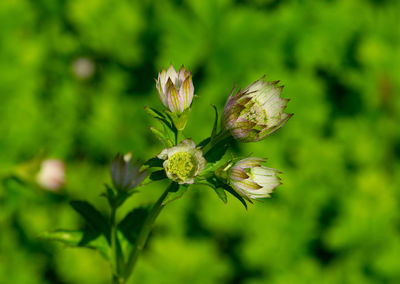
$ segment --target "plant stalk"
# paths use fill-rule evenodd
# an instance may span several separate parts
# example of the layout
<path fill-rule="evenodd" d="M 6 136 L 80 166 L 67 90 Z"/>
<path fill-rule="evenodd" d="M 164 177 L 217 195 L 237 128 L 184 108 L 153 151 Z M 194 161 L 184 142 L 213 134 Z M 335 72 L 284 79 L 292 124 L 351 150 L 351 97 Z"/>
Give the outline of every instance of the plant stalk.
<path fill-rule="evenodd" d="M 111 210 L 110 222 L 111 226 L 111 246 L 112 256 L 111 255 L 112 262 L 112 268 L 113 272 L 112 279 L 112 284 L 121 284 L 125 282 L 123 278 L 120 277 L 121 271 L 121 265 L 122 261 L 121 257 L 121 253 L 120 249 L 118 245 L 117 233 L 116 214 L 118 207 L 112 205 Z"/>
<path fill-rule="evenodd" d="M 171 183 L 153 206 L 143 225 L 143 226 L 139 234 L 135 245 L 129 256 L 129 258 L 125 267 L 124 276 L 125 280 L 129 278 L 133 271 L 138 258 L 145 245 L 149 235 L 153 227 L 153 225 L 156 219 L 164 206 L 163 202 L 167 196 L 169 192 L 174 185 L 174 183 Z"/>
<path fill-rule="evenodd" d="M 210 140 L 208 144 L 202 149 L 204 157 L 205 156 L 215 147 L 218 147 L 222 145 L 220 144 L 228 140 L 231 136 L 232 135 L 228 132 L 230 131 L 221 131 L 211 140 Z"/>

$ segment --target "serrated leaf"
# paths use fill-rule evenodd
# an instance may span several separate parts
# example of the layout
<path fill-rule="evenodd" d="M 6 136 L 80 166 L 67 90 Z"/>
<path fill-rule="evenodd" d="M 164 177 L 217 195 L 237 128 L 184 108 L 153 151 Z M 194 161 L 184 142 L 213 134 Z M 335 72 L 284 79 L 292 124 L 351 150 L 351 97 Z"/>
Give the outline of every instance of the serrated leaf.
<path fill-rule="evenodd" d="M 165 119 L 165 115 L 161 112 L 160 112 L 153 108 L 149 107 L 145 107 L 144 110 L 145 108 L 146 113 L 153 117 L 153 118 L 160 119 Z"/>
<path fill-rule="evenodd" d="M 156 181 L 160 180 L 165 179 L 167 178 L 166 174 L 164 170 L 157 170 L 159 171 L 152 172 L 149 177 L 152 181 Z"/>
<path fill-rule="evenodd" d="M 105 238 L 103 235 L 97 233 L 92 230 L 55 230 L 57 231 L 46 232 L 39 236 L 42 239 L 50 240 L 60 242 L 68 246 L 76 247 L 80 247 L 98 250 L 104 258 L 105 257 L 109 261 L 110 257 L 109 247 Z"/>
<path fill-rule="evenodd" d="M 172 142 L 167 136 L 164 132 L 156 128 L 153 127 L 149 127 L 150 131 L 163 143 L 164 147 L 166 147 L 168 148 L 173 146 L 173 144 Z"/>
<path fill-rule="evenodd" d="M 175 183 L 173 188 L 171 188 L 166 198 L 163 202 L 162 204 L 165 205 L 178 199 L 182 197 L 189 187 L 189 185 L 179 185 Z"/>
<path fill-rule="evenodd" d="M 108 223 L 104 216 L 92 205 L 88 202 L 84 201 L 71 201 L 70 204 L 85 220 L 90 227 L 94 232 L 103 234 L 110 244 L 110 228 Z"/>
<path fill-rule="evenodd" d="M 147 107 L 145 107 L 145 110 L 149 115 L 158 120 L 164 125 L 174 132 L 176 131 L 176 129 L 172 122 L 171 118 L 167 116 L 167 115 L 160 112 L 153 108 Z"/>

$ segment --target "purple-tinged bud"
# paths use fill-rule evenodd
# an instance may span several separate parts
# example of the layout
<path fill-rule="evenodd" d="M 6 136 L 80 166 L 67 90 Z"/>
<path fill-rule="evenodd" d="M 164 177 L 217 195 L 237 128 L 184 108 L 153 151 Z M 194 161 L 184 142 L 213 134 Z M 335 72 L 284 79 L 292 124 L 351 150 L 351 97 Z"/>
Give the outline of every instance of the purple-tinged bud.
<path fill-rule="evenodd" d="M 283 113 L 289 99 L 282 99 L 280 95 L 284 86 L 277 86 L 280 81 L 264 82 L 264 76 L 262 78 L 251 84 L 243 90 L 239 90 L 235 95 L 233 90 L 228 99 L 223 111 L 222 123 L 224 128 L 230 132 L 234 138 L 242 142 L 253 142 L 261 140 L 284 125 L 293 114 Z"/>
<path fill-rule="evenodd" d="M 229 182 L 233 189 L 237 191 L 242 196 L 248 200 L 250 199 L 265 198 L 269 197 L 272 190 L 281 184 L 280 179 L 277 175 L 279 171 L 275 169 L 262 166 L 262 163 L 266 161 L 262 158 L 250 157 L 251 158 L 242 159 L 231 167 L 228 171 L 228 176 Z"/>
<path fill-rule="evenodd" d="M 140 166 L 134 167 L 131 160 L 131 154 L 129 153 L 124 156 L 120 154 L 117 154 L 112 163 L 111 168 L 111 175 L 113 184 L 115 188 L 119 191 L 126 191 L 131 189 L 137 186 L 143 181 L 146 176 L 146 171 L 140 171 Z"/>
<path fill-rule="evenodd" d="M 161 101 L 165 107 L 169 109 L 173 113 L 181 114 L 190 107 L 194 94 L 194 88 L 192 80 L 192 75 L 190 71 L 186 71 L 183 65 L 177 73 L 171 64 L 167 71 L 163 70 L 158 74 L 158 78 L 156 81 L 156 87 Z"/>

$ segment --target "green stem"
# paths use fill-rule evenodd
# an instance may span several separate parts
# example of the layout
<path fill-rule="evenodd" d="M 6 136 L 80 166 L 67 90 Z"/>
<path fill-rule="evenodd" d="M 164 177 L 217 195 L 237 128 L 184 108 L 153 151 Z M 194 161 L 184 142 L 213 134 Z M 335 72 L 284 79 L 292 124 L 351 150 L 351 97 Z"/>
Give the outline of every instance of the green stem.
<path fill-rule="evenodd" d="M 157 201 L 153 206 L 142 227 L 137 239 L 135 246 L 132 250 L 126 265 L 125 273 L 124 274 L 126 280 L 132 273 L 138 258 L 145 245 L 154 223 L 159 214 L 164 206 L 163 202 L 167 196 L 169 192 L 174 185 L 174 183 L 171 183 Z"/>
<path fill-rule="evenodd" d="M 221 143 L 225 141 L 232 136 L 231 135 L 229 132 L 230 131 L 221 131 L 202 149 L 203 153 L 204 157 L 205 156 L 216 146 L 220 146 L 220 142 Z"/>
<path fill-rule="evenodd" d="M 114 205 L 111 208 L 110 220 L 111 230 L 111 245 L 112 257 L 111 255 L 112 263 L 113 275 L 112 279 L 112 283 L 118 283 L 118 262 L 117 255 L 116 236 L 116 225 L 115 218 L 117 209 Z"/>
<path fill-rule="evenodd" d="M 181 141 L 182 135 L 182 131 L 178 129 L 177 131 L 175 145 L 176 145 Z"/>
<path fill-rule="evenodd" d="M 121 266 L 123 265 L 122 261 L 122 254 L 121 249 L 118 242 L 117 232 L 116 215 L 118 207 L 112 205 L 111 210 L 110 222 L 111 226 L 111 245 L 112 257 L 111 255 L 112 263 L 113 274 L 112 277 L 112 284 L 121 284 L 125 283 L 125 279 L 121 276 Z"/>

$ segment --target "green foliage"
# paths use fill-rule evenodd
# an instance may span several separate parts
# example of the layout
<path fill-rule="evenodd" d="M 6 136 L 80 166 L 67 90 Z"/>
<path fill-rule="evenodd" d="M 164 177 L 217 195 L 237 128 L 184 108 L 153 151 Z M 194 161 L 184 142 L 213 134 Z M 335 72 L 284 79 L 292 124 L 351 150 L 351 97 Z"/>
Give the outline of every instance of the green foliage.
<path fill-rule="evenodd" d="M 284 84 L 283 97 L 291 99 L 287 111 L 296 114 L 284 127 L 261 142 L 253 144 L 233 144 L 235 154 L 269 157 L 267 165 L 282 171 L 283 185 L 278 187 L 272 198 L 243 210 L 242 204 L 227 194 L 228 204 L 223 204 L 225 197 L 204 186 L 189 188 L 184 196 L 164 209 L 130 283 L 400 283 L 399 203 L 400 173 L 400 100 L 398 95 L 400 88 L 399 1 L 370 1 L 301 1 L 255 0 L 113 1 L 107 0 L 21 1 L 0 1 L 0 134 L 0 173 L 42 155 L 64 159 L 67 165 L 67 184 L 63 192 L 53 193 L 9 178 L 0 185 L 0 283 L 69 283 L 98 284 L 109 283 L 110 268 L 102 257 L 90 250 L 76 250 L 45 241 L 37 237 L 56 228 L 81 228 L 84 220 L 70 209 L 68 200 L 93 200 L 98 212 L 105 212 L 107 200 L 99 196 L 109 178 L 109 165 L 116 152 L 130 152 L 143 161 L 160 153 L 161 144 L 148 128 L 155 120 L 145 114 L 144 105 L 162 109 L 153 81 L 161 67 L 184 65 L 191 68 L 196 95 L 184 134 L 198 143 L 210 134 L 215 116 L 209 104 L 215 104 L 220 113 L 234 83 L 241 89 L 265 73 L 268 80 L 280 80 Z M 165 183 L 161 180 L 149 183 L 123 205 L 116 219 L 124 221 L 131 208 L 148 204 L 158 197 Z M 94 72 L 87 77 L 80 77 L 75 69 L 78 58 L 85 58 L 94 64 Z M 76 233 L 75 243 L 82 241 L 82 231 Z M 162 124 L 158 131 L 166 132 Z"/>

